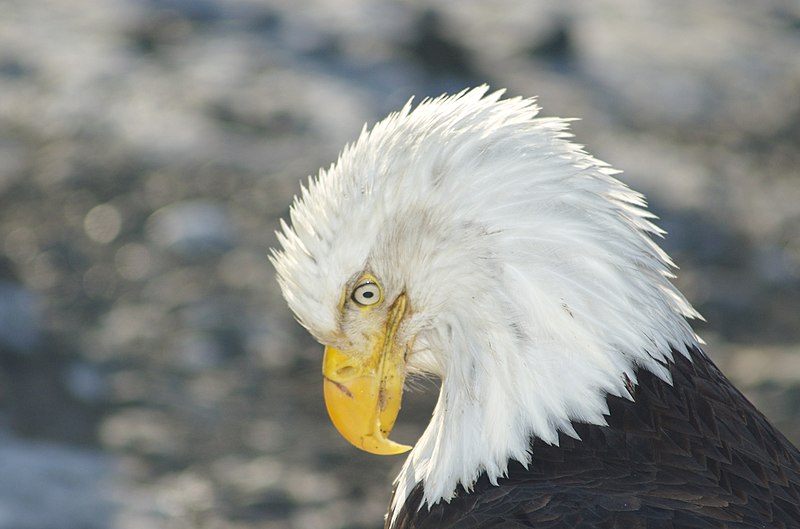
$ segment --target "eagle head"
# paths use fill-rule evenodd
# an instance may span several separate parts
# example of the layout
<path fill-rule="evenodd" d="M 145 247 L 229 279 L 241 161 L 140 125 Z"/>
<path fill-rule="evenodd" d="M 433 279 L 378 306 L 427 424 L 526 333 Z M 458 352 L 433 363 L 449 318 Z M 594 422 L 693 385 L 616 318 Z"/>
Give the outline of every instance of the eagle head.
<path fill-rule="evenodd" d="M 337 162 L 303 187 L 278 235 L 282 249 L 271 255 L 283 293 L 299 322 L 325 346 L 323 369 L 326 402 L 331 420 L 346 439 L 361 449 L 380 454 L 396 454 L 410 449 L 389 439 L 401 402 L 407 374 L 429 375 L 441 379 L 440 395 L 430 423 L 409 456 L 397 483 L 400 500 L 415 483 L 423 482 L 428 504 L 450 499 L 458 483 L 468 489 L 483 471 L 494 481 L 505 473 L 509 459 L 528 463 L 531 437 L 557 444 L 559 431 L 574 436 L 573 421 L 604 424 L 607 394 L 630 398 L 627 386 L 636 382 L 636 369 L 645 368 L 667 380 L 671 349 L 683 352 L 698 340 L 686 320 L 698 315 L 670 282 L 672 264 L 650 236 L 659 234 L 641 196 L 615 178 L 617 172 L 570 141 L 567 120 L 537 117 L 539 108 L 532 99 L 506 98 L 483 87 L 406 106 L 377 124 L 344 149 Z"/>

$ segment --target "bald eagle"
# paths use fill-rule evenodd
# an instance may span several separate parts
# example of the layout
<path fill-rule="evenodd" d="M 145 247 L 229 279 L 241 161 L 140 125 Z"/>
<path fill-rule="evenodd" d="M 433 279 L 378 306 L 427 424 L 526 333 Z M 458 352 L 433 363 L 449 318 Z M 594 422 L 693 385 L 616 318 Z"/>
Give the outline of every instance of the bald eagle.
<path fill-rule="evenodd" d="M 615 170 L 570 141 L 567 120 L 539 117 L 534 99 L 505 98 L 485 86 L 403 107 L 344 148 L 338 161 L 304 186 L 278 236 L 282 248 L 271 255 L 284 296 L 300 323 L 325 347 L 323 362 L 324 395 L 330 418 L 343 437 L 361 449 L 378 454 L 410 452 L 396 481 L 386 520 L 386 528 L 800 528 L 800 454 L 713 365 L 687 320 L 699 316 L 671 281 L 673 264 L 651 237 L 660 235 L 643 197 L 619 181 Z M 428 426 L 413 448 L 389 440 L 409 373 L 440 378 L 440 395 Z"/>

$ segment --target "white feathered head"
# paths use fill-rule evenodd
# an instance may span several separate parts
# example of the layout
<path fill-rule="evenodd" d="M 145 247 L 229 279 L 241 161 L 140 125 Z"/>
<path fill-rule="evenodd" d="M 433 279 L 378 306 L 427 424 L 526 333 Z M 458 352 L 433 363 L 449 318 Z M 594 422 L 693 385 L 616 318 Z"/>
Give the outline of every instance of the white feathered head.
<path fill-rule="evenodd" d="M 663 362 L 697 340 L 685 318 L 697 314 L 669 281 L 671 262 L 650 236 L 659 234 L 641 196 L 613 177 L 617 172 L 570 141 L 566 120 L 536 118 L 539 109 L 532 99 L 505 99 L 483 87 L 422 102 L 414 109 L 410 103 L 373 127 L 343 151 L 338 161 L 309 182 L 291 208 L 291 225 L 283 224 L 279 238 L 283 249 L 272 254 L 282 291 L 297 319 L 326 347 L 323 371 L 328 412 L 342 435 L 359 447 L 377 453 L 398 453 L 408 448 L 387 439 L 399 408 L 406 373 L 432 374 L 442 380 L 440 397 L 430 425 L 413 450 L 400 477 L 398 494 L 423 480 L 428 503 L 450 498 L 458 482 L 468 488 L 482 471 L 494 480 L 505 472 L 509 458 L 526 463 L 532 435 L 555 444 L 559 430 L 573 435 L 572 421 L 604 424 L 605 395 L 627 396 L 626 383 L 634 382 L 637 366 L 669 378 Z"/>

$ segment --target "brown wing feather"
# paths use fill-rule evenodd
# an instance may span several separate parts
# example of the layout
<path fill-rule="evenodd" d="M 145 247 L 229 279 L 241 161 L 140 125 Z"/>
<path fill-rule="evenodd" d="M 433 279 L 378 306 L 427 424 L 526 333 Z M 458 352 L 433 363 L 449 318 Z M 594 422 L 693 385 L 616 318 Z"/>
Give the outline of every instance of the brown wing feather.
<path fill-rule="evenodd" d="M 800 453 L 718 370 L 700 349 L 692 349 L 692 362 L 673 350 L 675 361 L 669 366 L 674 384 L 667 384 L 648 372 L 640 371 L 634 402 L 609 396 L 608 427 L 580 424 L 574 425 L 582 440 L 578 441 L 562 434 L 558 448 L 534 439 L 532 446 L 533 460 L 527 469 L 513 461 L 509 466 L 509 476 L 493 487 L 484 474 L 469 493 L 460 487 L 453 501 L 419 509 L 423 491 L 418 484 L 398 514 L 395 529 L 462 528 L 619 529 L 800 529 Z"/>

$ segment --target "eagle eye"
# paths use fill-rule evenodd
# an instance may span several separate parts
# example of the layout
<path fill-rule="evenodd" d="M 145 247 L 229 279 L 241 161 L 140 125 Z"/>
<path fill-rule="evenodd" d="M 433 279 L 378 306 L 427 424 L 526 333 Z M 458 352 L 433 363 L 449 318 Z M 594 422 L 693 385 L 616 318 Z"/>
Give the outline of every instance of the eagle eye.
<path fill-rule="evenodd" d="M 380 287 L 373 278 L 364 279 L 356 285 L 352 292 L 351 299 L 358 305 L 362 307 L 372 306 L 378 304 L 382 299 L 382 292 Z"/>

